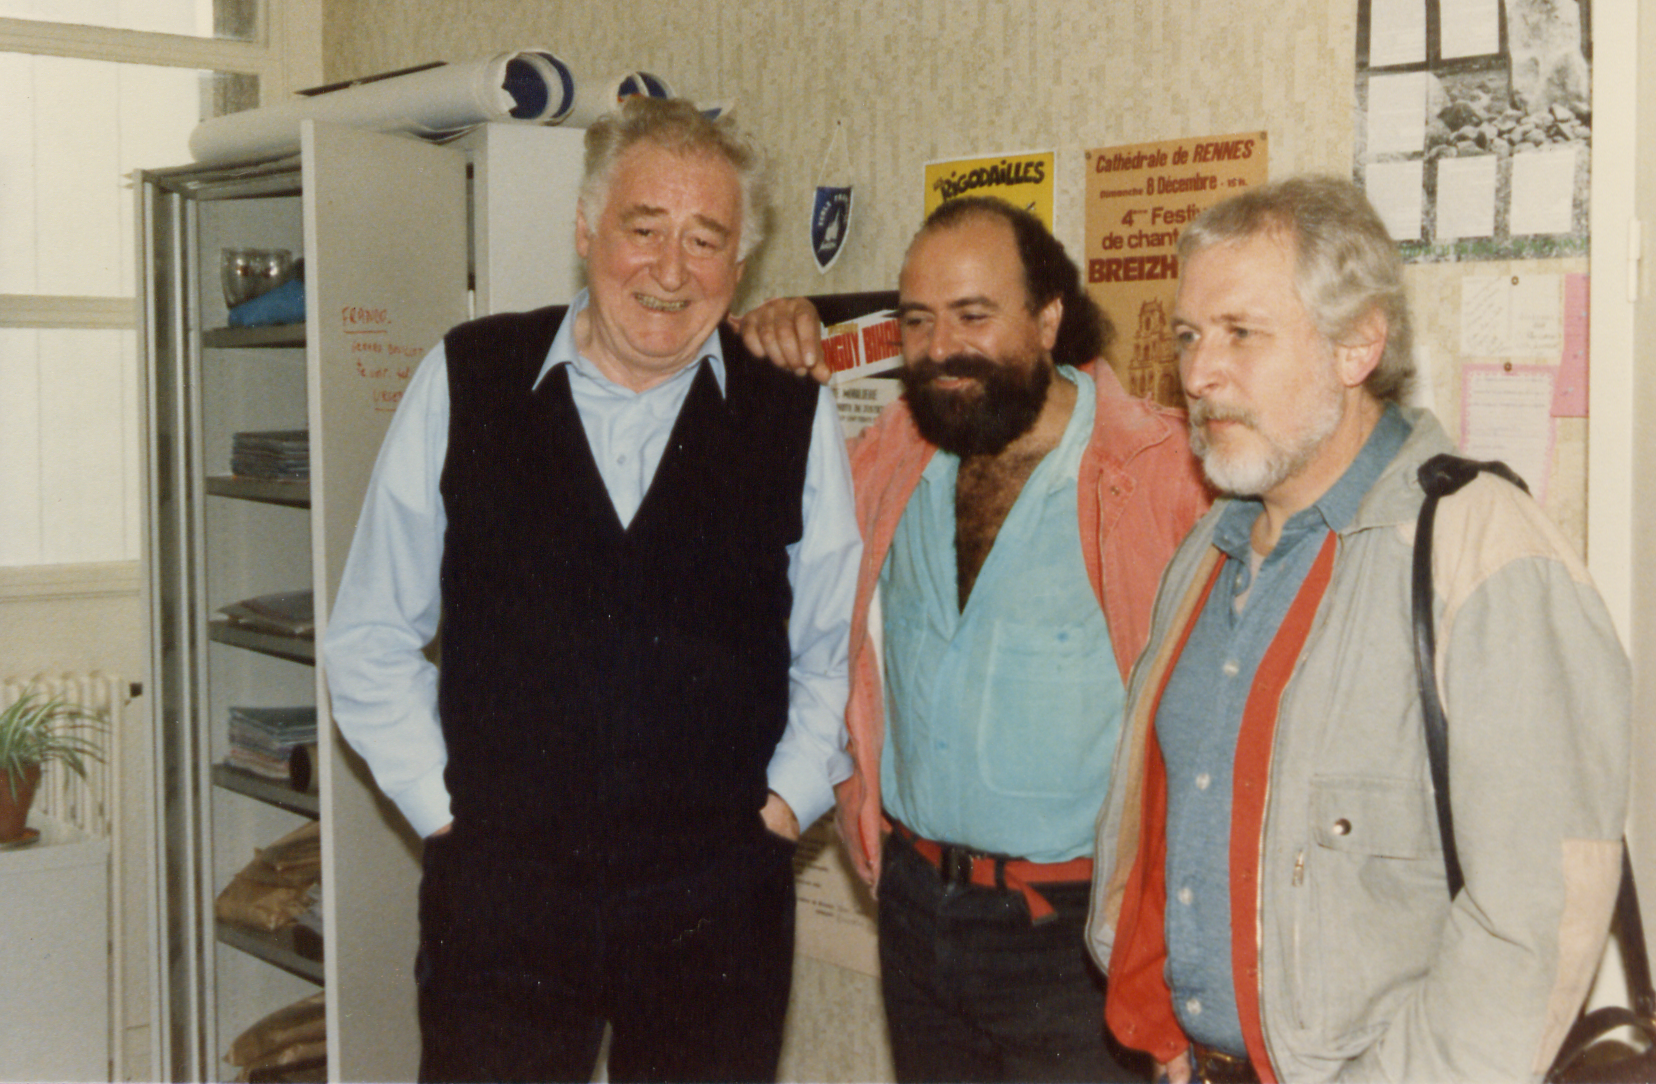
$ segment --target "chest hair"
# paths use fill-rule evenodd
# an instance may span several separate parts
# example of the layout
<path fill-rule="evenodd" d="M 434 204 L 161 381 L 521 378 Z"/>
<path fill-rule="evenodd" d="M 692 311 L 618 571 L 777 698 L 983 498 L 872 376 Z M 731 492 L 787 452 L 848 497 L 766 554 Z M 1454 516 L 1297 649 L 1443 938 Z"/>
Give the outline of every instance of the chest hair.
<path fill-rule="evenodd" d="M 1045 448 L 1004 452 L 996 456 L 975 456 L 962 460 L 958 469 L 955 495 L 957 584 L 959 606 L 963 612 L 980 571 L 995 543 L 1000 528 L 1032 473 L 1051 448 Z"/>

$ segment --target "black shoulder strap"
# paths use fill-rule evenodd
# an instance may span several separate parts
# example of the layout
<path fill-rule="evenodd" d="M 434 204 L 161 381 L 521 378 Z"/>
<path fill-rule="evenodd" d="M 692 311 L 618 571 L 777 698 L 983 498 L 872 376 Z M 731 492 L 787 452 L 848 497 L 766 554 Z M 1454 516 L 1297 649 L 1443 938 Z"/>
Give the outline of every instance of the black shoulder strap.
<path fill-rule="evenodd" d="M 1426 496 L 1420 512 L 1413 551 L 1412 586 L 1412 615 L 1417 673 L 1449 892 L 1452 899 L 1465 884 L 1454 839 L 1449 791 L 1447 730 L 1435 674 L 1435 633 L 1431 556 L 1436 507 L 1440 498 L 1456 492 L 1483 471 L 1495 473 L 1528 492 L 1527 487 L 1517 475 L 1501 462 L 1478 462 L 1443 453 L 1425 462 L 1417 473 Z M 1656 1010 L 1656 990 L 1653 985 L 1630 856 L 1623 841 L 1621 879 L 1615 911 L 1623 948 L 1623 962 L 1634 1011 L 1647 1021 Z M 1574 1050 L 1573 1044 L 1567 1041 L 1564 1048 Z"/>
<path fill-rule="evenodd" d="M 1622 852 L 1622 873 L 1615 914 L 1621 937 L 1623 966 L 1625 971 L 1633 1010 L 1648 1020 L 1656 1013 L 1656 989 L 1653 984 L 1631 858 L 1624 838 Z"/>
<path fill-rule="evenodd" d="M 1439 498 L 1455 493 L 1483 471 L 1495 473 L 1528 492 L 1526 484 L 1508 466 L 1497 461 L 1479 462 L 1444 453 L 1427 460 L 1418 470 L 1418 478 L 1426 495 L 1419 514 L 1413 550 L 1412 581 L 1412 619 L 1416 666 L 1429 757 L 1450 896 L 1457 895 L 1464 883 L 1454 839 L 1449 792 L 1447 727 L 1435 677 L 1435 625 L 1433 608 L 1432 537 Z"/>

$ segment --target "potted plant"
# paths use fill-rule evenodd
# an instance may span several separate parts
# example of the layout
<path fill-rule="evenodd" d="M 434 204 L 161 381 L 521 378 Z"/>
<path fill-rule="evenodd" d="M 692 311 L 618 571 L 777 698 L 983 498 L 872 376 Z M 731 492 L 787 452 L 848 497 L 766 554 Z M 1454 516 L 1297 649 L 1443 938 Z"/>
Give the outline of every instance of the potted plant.
<path fill-rule="evenodd" d="M 76 707 L 60 697 L 46 697 L 31 691 L 0 711 L 0 846 L 22 842 L 34 833 L 26 827 L 26 818 L 45 763 L 58 761 L 84 779 L 87 759 L 101 760 L 100 749 L 82 732 L 105 724 L 103 715 Z"/>

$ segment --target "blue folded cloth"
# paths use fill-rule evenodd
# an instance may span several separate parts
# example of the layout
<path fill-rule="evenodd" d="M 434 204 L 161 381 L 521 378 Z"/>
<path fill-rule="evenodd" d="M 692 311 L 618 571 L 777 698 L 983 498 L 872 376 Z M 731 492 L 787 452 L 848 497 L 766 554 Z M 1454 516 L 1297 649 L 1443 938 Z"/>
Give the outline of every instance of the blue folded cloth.
<path fill-rule="evenodd" d="M 266 293 L 229 310 L 228 325 L 234 327 L 254 327 L 302 323 L 305 319 L 304 282 L 299 279 L 294 279 Z"/>

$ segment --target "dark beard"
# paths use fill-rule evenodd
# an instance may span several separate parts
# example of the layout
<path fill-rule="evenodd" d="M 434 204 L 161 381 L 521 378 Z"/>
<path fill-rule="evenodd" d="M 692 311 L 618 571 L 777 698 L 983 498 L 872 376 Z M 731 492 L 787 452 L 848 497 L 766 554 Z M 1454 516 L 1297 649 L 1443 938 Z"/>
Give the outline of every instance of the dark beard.
<path fill-rule="evenodd" d="M 1053 365 L 1038 357 L 1029 364 L 993 361 L 980 357 L 956 355 L 937 363 L 927 359 L 903 364 L 900 374 L 909 408 L 921 435 L 930 443 L 961 458 L 977 455 L 996 455 L 1031 428 L 1044 405 L 1052 377 Z M 932 381 L 943 376 L 975 379 L 979 386 L 952 391 L 939 390 Z"/>

